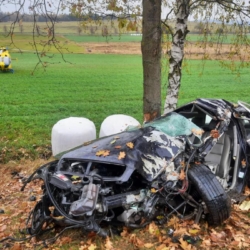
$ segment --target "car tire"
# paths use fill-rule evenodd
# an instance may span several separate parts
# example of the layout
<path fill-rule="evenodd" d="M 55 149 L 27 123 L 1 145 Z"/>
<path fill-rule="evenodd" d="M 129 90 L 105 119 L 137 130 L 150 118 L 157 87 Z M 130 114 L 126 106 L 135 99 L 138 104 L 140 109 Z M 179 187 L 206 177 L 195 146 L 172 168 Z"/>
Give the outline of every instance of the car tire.
<path fill-rule="evenodd" d="M 202 200 L 205 204 L 207 208 L 208 212 L 206 219 L 210 225 L 219 225 L 224 221 L 229 218 L 231 211 L 231 201 L 229 197 L 219 182 L 216 177 L 205 165 L 200 164 L 198 165 L 192 165 L 188 172 L 188 176 L 190 183 L 197 192 Z"/>

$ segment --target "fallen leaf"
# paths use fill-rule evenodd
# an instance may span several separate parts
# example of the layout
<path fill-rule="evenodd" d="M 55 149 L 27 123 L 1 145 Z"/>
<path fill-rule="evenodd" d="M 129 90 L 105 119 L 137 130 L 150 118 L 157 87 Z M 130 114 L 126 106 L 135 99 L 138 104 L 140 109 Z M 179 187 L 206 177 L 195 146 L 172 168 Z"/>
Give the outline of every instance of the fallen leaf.
<path fill-rule="evenodd" d="M 214 230 L 212 230 L 212 233 L 210 235 L 210 239 L 214 242 L 219 243 L 217 242 L 223 241 L 224 243 L 226 236 L 226 235 L 224 231 L 218 232 L 217 232 Z"/>
<path fill-rule="evenodd" d="M 120 235 L 123 237 L 127 237 L 129 235 L 128 228 L 127 227 L 123 227 L 123 230 Z"/>
<path fill-rule="evenodd" d="M 178 229 L 174 231 L 173 235 L 176 236 L 180 236 L 186 234 L 187 231 L 186 228 L 181 228 L 183 227 L 179 228 Z"/>
<path fill-rule="evenodd" d="M 180 247 L 184 250 L 191 250 L 192 246 L 191 244 L 190 244 L 186 241 L 181 238 L 179 239 L 180 243 Z"/>
<path fill-rule="evenodd" d="M 237 241 L 242 242 L 240 241 L 244 242 L 245 241 L 245 237 L 243 233 L 239 232 L 237 232 L 237 233 L 233 235 L 234 240 Z"/>
<path fill-rule="evenodd" d="M 232 241 L 231 243 L 230 241 L 230 245 L 235 247 L 239 247 L 240 245 L 240 241 Z"/>
<path fill-rule="evenodd" d="M 151 222 L 149 225 L 148 230 L 151 235 L 158 236 L 161 234 L 159 229 L 157 225 L 156 226 L 155 222 Z"/>
<path fill-rule="evenodd" d="M 120 149 L 121 147 L 122 146 L 118 145 L 114 147 L 117 149 Z"/>
<path fill-rule="evenodd" d="M 172 243 L 172 239 L 169 237 L 162 242 L 163 243 L 166 245 L 170 245 Z"/>
<path fill-rule="evenodd" d="M 111 141 L 110 144 L 114 144 L 116 141 L 116 139 L 115 139 Z"/>
<path fill-rule="evenodd" d="M 206 248 L 211 246 L 211 240 L 209 239 L 205 239 L 204 241 L 203 239 L 201 246 L 203 246 L 205 250 L 206 249 L 212 249 L 210 248 Z"/>
<path fill-rule="evenodd" d="M 180 164 L 182 167 L 185 167 L 186 164 L 185 161 L 181 161 Z"/>
<path fill-rule="evenodd" d="M 200 230 L 196 229 L 190 229 L 188 232 L 193 235 L 197 235 L 195 234 L 199 233 Z"/>
<path fill-rule="evenodd" d="M 113 242 L 111 242 L 109 237 L 107 237 L 105 243 L 105 249 L 108 250 L 113 250 L 114 249 L 112 243 Z"/>
<path fill-rule="evenodd" d="M 104 156 L 105 157 L 109 155 L 110 151 L 108 150 L 100 150 L 96 152 L 96 156 Z"/>
<path fill-rule="evenodd" d="M 155 245 L 151 243 L 146 243 L 145 242 L 144 247 L 149 248 L 151 248 Z"/>
<path fill-rule="evenodd" d="M 173 249 L 175 248 L 170 248 L 165 245 L 167 244 L 161 244 L 160 246 L 156 247 L 156 250 L 168 250 Z"/>
<path fill-rule="evenodd" d="M 246 185 L 244 192 L 244 193 L 246 196 L 250 196 L 250 188 L 247 186 Z"/>
<path fill-rule="evenodd" d="M 3 225 L 1 226 L 0 227 L 0 232 L 2 232 L 6 230 L 7 226 L 8 225 Z"/>
<path fill-rule="evenodd" d="M 198 135 L 198 136 L 203 134 L 205 132 L 201 129 L 197 129 L 193 128 L 191 131 L 194 135 Z"/>
<path fill-rule="evenodd" d="M 218 138 L 219 137 L 219 133 L 218 130 L 211 130 L 210 135 L 212 138 Z"/>
<path fill-rule="evenodd" d="M 90 239 L 94 237 L 96 237 L 96 232 L 90 231 L 92 232 L 89 232 L 87 236 L 89 240 Z"/>
<path fill-rule="evenodd" d="M 179 175 L 179 180 L 184 180 L 186 176 L 185 172 L 184 172 L 183 168 L 182 168 Z"/>
<path fill-rule="evenodd" d="M 106 150 L 103 155 L 104 157 L 109 155 L 110 151 Z"/>
<path fill-rule="evenodd" d="M 22 250 L 22 248 L 20 244 L 19 243 L 15 243 L 12 247 L 11 250 Z"/>
<path fill-rule="evenodd" d="M 128 148 L 133 149 L 134 148 L 134 144 L 132 142 L 128 142 L 127 144 L 126 142 L 127 147 L 130 147 Z"/>
<path fill-rule="evenodd" d="M 241 161 L 242 167 L 246 167 L 246 160 L 244 159 Z"/>
<path fill-rule="evenodd" d="M 157 112 L 153 112 L 151 113 L 145 113 L 144 116 L 144 122 L 148 122 L 154 120 L 156 118 L 157 114 Z"/>
<path fill-rule="evenodd" d="M 169 227 L 173 226 L 175 228 L 178 224 L 179 226 L 179 221 L 180 221 L 176 216 L 172 216 L 174 217 L 171 217 L 167 224 L 168 228 Z"/>
<path fill-rule="evenodd" d="M 243 201 L 241 205 L 239 206 L 240 210 L 245 211 L 249 210 L 250 208 L 250 201 Z"/>
<path fill-rule="evenodd" d="M 121 151 L 119 154 L 118 159 L 120 160 L 125 158 L 126 154 L 124 151 Z"/>
<path fill-rule="evenodd" d="M 78 250 L 86 250 L 88 246 L 87 245 L 84 245 L 80 246 Z M 52 250 L 53 250 L 53 249 L 52 248 Z"/>
<path fill-rule="evenodd" d="M 62 245 L 66 244 L 71 243 L 72 239 L 73 238 L 69 237 L 65 236 L 65 237 L 60 238 L 60 245 Z"/>
<path fill-rule="evenodd" d="M 137 234 L 131 234 L 129 238 L 129 240 L 136 248 L 140 248 L 144 246 L 144 245 L 143 241 L 139 239 L 136 235 Z"/>
<path fill-rule="evenodd" d="M 91 244 L 88 248 L 88 250 L 94 250 L 98 247 L 94 244 Z"/>
<path fill-rule="evenodd" d="M 193 225 L 192 223 L 192 228 L 194 228 L 200 230 L 201 229 L 199 224 L 194 223 Z"/>
<path fill-rule="evenodd" d="M 74 175 L 72 176 L 71 177 L 72 180 L 76 180 L 80 178 L 79 176 Z"/>
<path fill-rule="evenodd" d="M 247 249 L 248 248 L 249 250 L 249 241 L 248 243 L 244 242 L 242 242 L 242 248 Z"/>
<path fill-rule="evenodd" d="M 64 216 L 57 216 L 49 215 L 52 217 L 57 220 L 61 220 L 65 218 Z"/>

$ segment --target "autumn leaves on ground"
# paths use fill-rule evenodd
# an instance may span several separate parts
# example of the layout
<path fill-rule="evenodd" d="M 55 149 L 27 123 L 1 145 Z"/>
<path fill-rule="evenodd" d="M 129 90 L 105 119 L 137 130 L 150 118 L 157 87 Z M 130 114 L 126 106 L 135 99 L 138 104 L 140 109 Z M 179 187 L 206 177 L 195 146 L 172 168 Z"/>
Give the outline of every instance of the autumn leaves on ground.
<path fill-rule="evenodd" d="M 41 181 L 35 181 L 27 185 L 23 192 L 20 191 L 22 184 L 22 180 L 28 177 L 34 169 L 45 163 L 44 159 L 30 162 L 9 162 L 8 164 L 0 166 L 0 174 L 2 178 L 0 189 L 0 248 L 13 250 L 30 249 L 71 249 L 88 250 L 101 249 L 106 250 L 117 249 L 153 249 L 158 250 L 197 249 L 249 249 L 250 243 L 250 211 L 242 211 L 238 205 L 233 205 L 232 216 L 220 226 L 214 227 L 208 226 L 206 222 L 202 222 L 198 225 L 192 221 L 182 221 L 175 217 L 171 218 L 164 226 L 159 226 L 153 222 L 145 228 L 136 230 L 130 230 L 127 228 L 112 228 L 112 233 L 109 238 L 103 239 L 94 233 L 84 233 L 79 229 L 72 229 L 64 232 L 54 243 L 50 243 L 49 239 L 51 239 L 60 233 L 63 228 L 56 228 L 51 231 L 37 238 L 34 237 L 25 241 L 3 240 L 10 236 L 16 239 L 24 238 L 30 236 L 25 234 L 26 222 L 29 213 L 41 196 Z M 245 195 L 249 196 L 250 192 L 247 188 Z"/>

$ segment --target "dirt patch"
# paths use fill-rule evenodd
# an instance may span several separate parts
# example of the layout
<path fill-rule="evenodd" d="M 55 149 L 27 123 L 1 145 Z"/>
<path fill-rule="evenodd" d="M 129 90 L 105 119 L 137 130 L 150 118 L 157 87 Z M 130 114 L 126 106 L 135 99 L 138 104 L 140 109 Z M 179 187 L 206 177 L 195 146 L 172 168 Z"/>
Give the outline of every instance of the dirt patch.
<path fill-rule="evenodd" d="M 84 46 L 86 51 L 86 53 L 101 54 L 136 54 L 140 55 L 141 53 L 141 47 L 140 43 L 112 43 L 108 42 L 110 43 L 85 43 L 81 46 Z"/>
<path fill-rule="evenodd" d="M 232 45 L 228 44 L 219 44 L 221 45 L 214 44 L 210 44 L 205 46 L 204 44 L 188 43 L 185 47 L 185 54 L 186 58 L 191 59 L 201 59 L 224 60 L 232 59 L 236 60 L 240 55 L 242 60 L 249 60 L 248 53 L 245 53 L 242 48 L 241 52 L 238 51 L 237 53 L 233 50 Z M 81 44 L 85 49 L 86 53 L 91 54 L 91 53 L 96 54 L 124 54 L 141 55 L 141 44 L 137 42 L 115 43 L 110 42 L 108 43 L 87 43 Z M 167 46 L 163 46 L 162 53 L 167 55 L 168 50 L 163 48 Z"/>

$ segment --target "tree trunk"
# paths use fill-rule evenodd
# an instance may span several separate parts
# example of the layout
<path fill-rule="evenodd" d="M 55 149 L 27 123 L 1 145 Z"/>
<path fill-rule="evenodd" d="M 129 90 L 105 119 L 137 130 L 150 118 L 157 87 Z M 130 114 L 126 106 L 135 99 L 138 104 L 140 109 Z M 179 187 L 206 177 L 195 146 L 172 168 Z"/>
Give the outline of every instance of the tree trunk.
<path fill-rule="evenodd" d="M 169 65 L 168 84 L 167 93 L 164 108 L 164 114 L 173 111 L 176 107 L 181 82 L 182 70 L 182 63 L 184 55 L 184 43 L 188 32 L 187 25 L 188 17 L 190 13 L 190 9 L 189 4 L 190 0 L 180 0 L 176 1 L 177 5 L 176 16 L 177 17 L 176 21 L 175 32 L 173 36 L 173 40 L 172 47 L 170 53 Z"/>
<path fill-rule="evenodd" d="M 142 52 L 143 72 L 143 85 L 144 89 L 143 100 L 143 105 L 144 121 L 149 121 L 161 115 L 161 0 L 143 0 L 143 16 L 142 37 L 141 48 Z"/>

